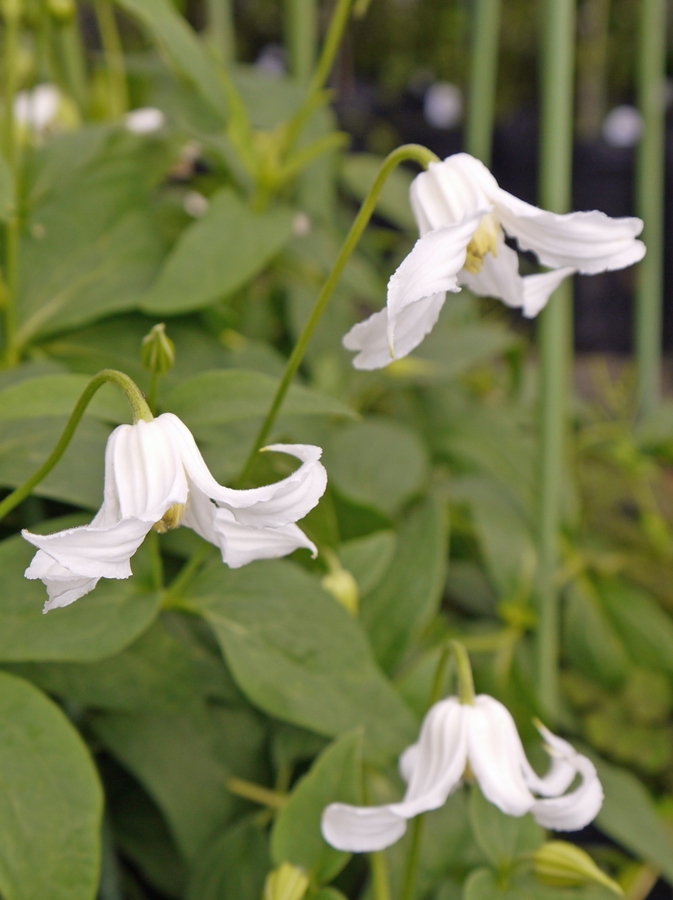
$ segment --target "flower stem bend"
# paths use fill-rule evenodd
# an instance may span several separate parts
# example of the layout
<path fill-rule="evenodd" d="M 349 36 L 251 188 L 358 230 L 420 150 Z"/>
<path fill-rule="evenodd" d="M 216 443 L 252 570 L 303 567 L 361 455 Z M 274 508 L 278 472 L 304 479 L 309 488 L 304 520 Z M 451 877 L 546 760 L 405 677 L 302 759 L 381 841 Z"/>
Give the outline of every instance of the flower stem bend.
<path fill-rule="evenodd" d="M 456 663 L 458 682 L 458 693 L 461 704 L 470 705 L 474 705 L 475 691 L 472 672 L 468 654 L 464 645 L 459 640 L 451 640 L 449 644 Z"/>
<path fill-rule="evenodd" d="M 269 410 L 237 483 L 243 482 L 249 473 L 256 455 L 264 444 L 271 430 L 292 380 L 298 369 L 313 333 L 334 291 L 346 265 L 373 213 L 384 185 L 391 172 L 401 163 L 407 161 L 414 161 L 425 168 L 432 162 L 439 161 L 437 156 L 422 145 L 408 144 L 400 147 L 390 153 L 383 162 L 372 185 L 359 210 L 331 271 L 320 292 L 310 315 L 288 360 L 284 373 Z"/>
<path fill-rule="evenodd" d="M 121 388 L 130 404 L 134 417 L 134 424 L 140 420 L 152 421 L 153 417 L 141 391 L 129 376 L 117 370 L 105 369 L 92 378 L 80 397 L 52 453 L 37 471 L 22 485 L 9 494 L 0 504 L 0 520 L 25 499 L 40 482 L 47 476 L 60 460 L 68 446 L 90 401 L 99 388 L 106 383 L 112 383 Z"/>

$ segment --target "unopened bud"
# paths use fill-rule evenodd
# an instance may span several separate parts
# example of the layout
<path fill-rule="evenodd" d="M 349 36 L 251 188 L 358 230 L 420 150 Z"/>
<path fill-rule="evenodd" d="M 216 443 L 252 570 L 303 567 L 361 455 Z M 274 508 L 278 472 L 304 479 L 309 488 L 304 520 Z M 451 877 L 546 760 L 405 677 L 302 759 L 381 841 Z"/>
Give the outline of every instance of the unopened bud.
<path fill-rule="evenodd" d="M 48 0 L 47 6 L 49 13 L 53 19 L 60 23 L 67 23 L 74 17 L 76 9 L 74 0 Z"/>
<path fill-rule="evenodd" d="M 303 900 L 309 885 L 309 879 L 301 869 L 286 862 L 268 874 L 265 884 L 264 893 L 264 900 Z"/>
<path fill-rule="evenodd" d="M 322 550 L 322 556 L 326 559 L 330 571 L 321 579 L 321 586 L 329 593 L 352 615 L 357 615 L 359 606 L 359 591 L 357 583 L 351 572 L 343 568 L 336 554 L 328 548 Z"/>
<path fill-rule="evenodd" d="M 141 348 L 141 360 L 143 367 L 158 375 L 163 375 L 173 367 L 175 360 L 175 346 L 171 339 L 166 335 L 164 322 L 154 326 L 147 335 L 143 338 Z"/>
<path fill-rule="evenodd" d="M 588 854 L 575 845 L 562 841 L 553 841 L 543 844 L 533 855 L 535 876 L 545 884 L 557 887 L 573 887 L 597 882 L 622 897 L 623 891 L 620 886 L 597 866 Z"/>

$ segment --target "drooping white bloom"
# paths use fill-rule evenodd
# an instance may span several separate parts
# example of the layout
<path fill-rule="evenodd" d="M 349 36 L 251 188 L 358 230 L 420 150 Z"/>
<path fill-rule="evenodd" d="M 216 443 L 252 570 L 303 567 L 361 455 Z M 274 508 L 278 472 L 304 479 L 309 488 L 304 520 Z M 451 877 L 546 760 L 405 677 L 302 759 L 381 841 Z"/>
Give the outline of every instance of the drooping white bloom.
<path fill-rule="evenodd" d="M 125 119 L 125 124 L 128 131 L 137 134 L 150 134 L 158 131 L 165 125 L 165 115 L 160 109 L 153 107 L 141 107 L 126 114 Z"/>
<path fill-rule="evenodd" d="M 61 93 L 56 85 L 45 83 L 37 86 L 31 90 L 20 91 L 15 95 L 13 105 L 14 118 L 19 125 L 30 129 L 36 133 L 41 134 L 51 126 L 56 120 L 61 102 Z"/>
<path fill-rule="evenodd" d="M 326 471 L 320 462 L 321 448 L 309 445 L 272 445 L 266 449 L 286 453 L 300 459 L 303 465 L 282 481 L 250 490 L 237 490 L 219 485 L 210 473 L 189 429 L 174 415 L 167 412 L 152 421 L 120 426 L 111 434 L 106 447 L 104 501 L 91 524 L 44 536 L 22 531 L 23 537 L 39 549 L 25 573 L 27 579 L 42 579 L 50 596 L 43 611 L 66 606 L 93 590 L 100 578 L 125 579 L 131 575 L 130 559 L 153 527 L 160 533 L 183 523 L 221 550 L 223 561 L 234 569 L 254 560 L 284 556 L 302 546 L 316 553 L 315 546 L 295 523 L 314 507 L 326 489 Z"/>
<path fill-rule="evenodd" d="M 539 312 L 562 280 L 574 273 L 590 274 L 627 267 L 640 260 L 645 252 L 644 244 L 636 239 L 644 224 L 637 218 L 614 219 L 599 211 L 554 214 L 530 205 L 501 189 L 487 167 L 469 154 L 459 153 L 432 164 L 411 183 L 410 199 L 421 237 L 388 282 L 387 307 L 352 328 L 343 339 L 345 348 L 359 352 L 352 362 L 357 369 L 377 369 L 411 352 L 434 327 L 449 290 L 456 293 L 463 284 L 477 295 L 499 298 L 508 306 L 522 308 L 524 315 L 531 318 Z M 517 253 L 505 243 L 505 235 L 516 240 L 520 250 L 534 252 L 542 265 L 552 269 L 548 272 L 520 277 Z"/>
<path fill-rule="evenodd" d="M 462 704 L 455 698 L 446 699 L 434 705 L 425 717 L 418 742 L 407 749 L 400 758 L 400 772 L 408 787 L 402 802 L 375 807 L 359 807 L 335 803 L 323 810 L 322 832 L 326 841 L 337 849 L 356 852 L 377 851 L 394 843 L 405 833 L 407 820 L 421 813 L 441 807 L 460 783 L 467 765 L 485 797 L 508 815 L 521 816 L 530 812 L 543 827 L 564 831 L 579 830 L 593 820 L 602 805 L 603 793 L 594 765 L 565 741 L 540 726 L 552 764 L 546 776 L 539 778 L 526 758 L 514 721 L 506 708 L 491 696 L 478 695 L 472 705 Z M 578 788 L 565 794 L 578 773 L 583 780 Z"/>

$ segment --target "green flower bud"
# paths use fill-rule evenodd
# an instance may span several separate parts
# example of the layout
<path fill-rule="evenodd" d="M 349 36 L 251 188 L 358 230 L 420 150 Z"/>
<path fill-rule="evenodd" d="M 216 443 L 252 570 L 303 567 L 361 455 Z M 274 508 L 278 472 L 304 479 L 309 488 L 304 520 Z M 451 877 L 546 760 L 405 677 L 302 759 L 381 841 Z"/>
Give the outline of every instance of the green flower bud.
<path fill-rule="evenodd" d="M 67 23 L 74 17 L 76 9 L 74 0 L 48 0 L 47 5 L 49 13 L 54 20 L 60 23 Z"/>
<path fill-rule="evenodd" d="M 359 607 L 359 591 L 357 583 L 351 572 L 343 568 L 336 554 L 328 548 L 322 550 L 322 555 L 327 562 L 330 571 L 321 579 L 321 586 L 329 593 L 352 615 L 357 615 Z"/>
<path fill-rule="evenodd" d="M 533 859 L 535 876 L 543 883 L 555 887 L 574 887 L 594 882 L 602 885 L 622 897 L 623 891 L 620 886 L 597 866 L 588 854 L 575 845 L 562 841 L 552 841 L 544 844 L 535 852 Z"/>
<path fill-rule="evenodd" d="M 141 348 L 141 360 L 143 367 L 149 370 L 156 375 L 163 375 L 173 367 L 175 360 L 175 346 L 171 339 L 166 335 L 164 323 L 159 323 L 153 327 L 147 335 L 143 338 Z"/>
<path fill-rule="evenodd" d="M 286 862 L 271 872 L 267 877 L 264 890 L 264 900 L 303 900 L 309 885 L 309 879 L 301 869 Z"/>

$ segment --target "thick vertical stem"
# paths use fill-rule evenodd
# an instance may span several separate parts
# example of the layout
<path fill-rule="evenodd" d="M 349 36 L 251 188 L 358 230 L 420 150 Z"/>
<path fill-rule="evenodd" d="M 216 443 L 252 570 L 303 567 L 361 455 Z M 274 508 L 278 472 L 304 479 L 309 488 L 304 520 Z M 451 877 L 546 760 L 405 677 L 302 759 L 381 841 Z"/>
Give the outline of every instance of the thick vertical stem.
<path fill-rule="evenodd" d="M 644 130 L 637 157 L 637 212 L 644 221 L 644 237 L 647 247 L 647 254 L 640 265 L 635 328 L 636 353 L 638 370 L 638 391 L 641 414 L 651 413 L 658 403 L 660 390 L 662 343 L 663 240 L 664 169 L 665 161 L 664 126 L 665 108 L 664 87 L 667 33 L 665 0 L 641 0 L 641 14 L 638 68 L 638 92 L 640 109 L 644 122 Z"/>
<path fill-rule="evenodd" d="M 476 0 L 472 34 L 469 87 L 465 150 L 489 166 L 491 159 L 498 58 L 498 53 L 501 7 L 501 0 Z"/>
<path fill-rule="evenodd" d="M 223 65 L 227 65 L 235 60 L 235 32 L 231 0 L 207 0 L 208 32 L 210 43 L 219 62 Z"/>
<path fill-rule="evenodd" d="M 17 2 L 6 2 L 4 8 L 5 30 L 3 49 L 4 106 L 3 135 L 4 154 L 12 173 L 14 192 L 14 203 L 6 228 L 4 271 L 5 287 L 3 324 L 4 332 L 4 366 L 14 365 L 16 361 L 13 345 L 16 326 L 16 305 L 18 285 L 18 256 L 20 225 L 18 205 L 19 155 L 17 147 L 16 130 L 14 115 L 14 97 L 16 90 L 18 70 L 17 57 L 21 10 L 21 5 Z"/>
<path fill-rule="evenodd" d="M 118 29 L 113 6 L 110 0 L 95 0 L 95 10 L 107 67 L 110 92 L 110 111 L 113 117 L 118 117 L 124 114 L 128 109 L 128 94 L 124 54 Z"/>
<path fill-rule="evenodd" d="M 369 861 L 372 884 L 372 893 L 375 900 L 391 900 L 391 894 L 389 884 L 389 878 L 387 862 L 385 855 L 385 851 L 378 851 L 369 854 Z"/>
<path fill-rule="evenodd" d="M 540 400 L 539 543 L 539 622 L 537 638 L 537 666 L 539 699 L 545 714 L 553 720 L 558 711 L 559 594 L 554 579 L 557 560 L 557 541 L 560 518 L 561 485 L 563 476 L 566 421 L 566 401 L 569 385 L 572 325 L 572 285 L 567 280 L 555 293 L 540 317 L 539 346 L 541 365 Z M 575 14 L 575 0 L 543 0 L 544 29 L 542 63 L 542 107 L 540 161 L 540 202 L 543 207 L 559 213 L 567 212 L 571 204 Z"/>
<path fill-rule="evenodd" d="M 87 97 L 87 77 L 84 52 L 79 27 L 79 23 L 76 13 L 70 21 L 59 25 L 57 29 L 59 48 L 65 78 L 69 92 L 75 100 L 82 112 L 85 108 Z"/>
<path fill-rule="evenodd" d="M 318 13 L 316 0 L 285 0 L 285 40 L 292 76 L 307 82 L 315 65 L 317 51 L 318 25 Z"/>

